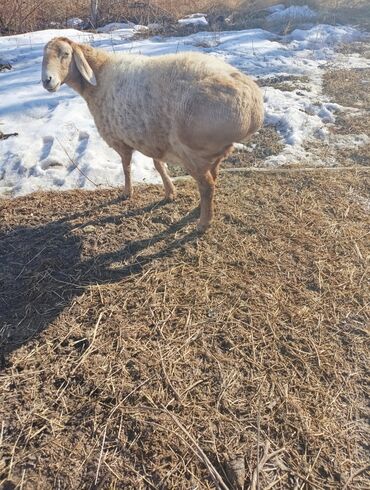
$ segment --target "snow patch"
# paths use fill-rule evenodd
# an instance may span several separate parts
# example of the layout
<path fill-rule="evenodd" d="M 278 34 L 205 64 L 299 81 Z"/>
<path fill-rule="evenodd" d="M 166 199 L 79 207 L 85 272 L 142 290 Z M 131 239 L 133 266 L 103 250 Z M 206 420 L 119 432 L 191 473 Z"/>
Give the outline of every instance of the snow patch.
<path fill-rule="evenodd" d="M 277 5 L 271 14 L 266 17 L 266 21 L 271 24 L 294 22 L 300 22 L 307 21 L 315 19 L 317 15 L 316 12 L 307 6 L 291 6 L 287 8 L 280 8 L 285 6 Z"/>
<path fill-rule="evenodd" d="M 178 23 L 182 25 L 208 25 L 208 22 L 206 18 L 206 14 L 198 13 L 194 14 L 192 14 L 185 17 L 186 18 L 180 19 L 179 18 Z"/>
<path fill-rule="evenodd" d="M 278 4 L 270 7 L 266 8 L 266 11 L 273 13 L 276 12 L 281 11 L 287 8 L 285 6 L 284 4 Z"/>
<path fill-rule="evenodd" d="M 299 90 L 286 91 L 270 86 L 262 87 L 265 101 L 266 123 L 275 125 L 285 144 L 283 153 L 265 160 L 265 165 L 279 165 L 292 162 L 305 162 L 307 155 L 304 145 L 305 141 L 319 138 L 329 142 L 329 129 L 341 107 L 328 101 L 321 91 L 321 69 L 329 62 L 344 60 L 343 55 L 334 52 L 335 43 L 361 38 L 360 31 L 344 26 L 315 26 L 308 30 L 297 29 L 288 36 L 282 36 L 260 29 L 218 32 L 216 38 L 214 32 L 201 32 L 185 37 L 152 38 L 133 40 L 137 27 L 131 24 L 116 23 L 104 27 L 96 34 L 70 29 L 40 31 L 13 36 L 0 36 L 0 60 L 13 64 L 13 70 L 0 72 L 0 114 L 1 130 L 6 133 L 16 132 L 20 135 L 0 141 L 0 195 L 21 195 L 40 189 L 96 188 L 95 186 L 115 186 L 124 184 L 120 158 L 100 137 L 84 100 L 65 85 L 55 94 L 46 93 L 40 82 L 43 47 L 52 37 L 65 36 L 79 42 L 90 43 L 94 46 L 119 53 L 138 53 L 150 56 L 185 51 L 201 51 L 220 57 L 256 79 L 285 76 L 306 77 Z M 135 181 L 161 182 L 150 158 L 135 151 L 133 162 L 133 177 Z M 346 59 L 347 66 L 370 67 L 370 61 L 350 54 Z M 365 139 L 358 138 L 353 144 L 361 144 Z"/>
<path fill-rule="evenodd" d="M 236 150 L 241 151 L 249 151 L 249 147 L 244 144 L 240 143 L 234 143 L 234 145 L 233 145 Z"/>
<path fill-rule="evenodd" d="M 294 43 L 302 49 L 305 48 L 311 49 L 320 46 L 329 48 L 335 44 L 342 43 L 347 43 L 357 41 L 363 38 L 365 35 L 356 29 L 349 26 L 335 26 L 323 24 L 315 26 L 308 30 L 306 29 L 295 29 L 286 39 Z"/>
<path fill-rule="evenodd" d="M 135 24 L 131 23 L 120 23 L 114 22 L 116 23 L 110 23 L 98 28 L 97 31 L 99 33 L 110 33 L 114 31 L 127 30 L 133 31 Z"/>
<path fill-rule="evenodd" d="M 82 19 L 76 17 L 74 18 L 67 19 L 66 23 L 67 27 L 72 28 L 81 28 L 83 27 L 85 23 Z"/>

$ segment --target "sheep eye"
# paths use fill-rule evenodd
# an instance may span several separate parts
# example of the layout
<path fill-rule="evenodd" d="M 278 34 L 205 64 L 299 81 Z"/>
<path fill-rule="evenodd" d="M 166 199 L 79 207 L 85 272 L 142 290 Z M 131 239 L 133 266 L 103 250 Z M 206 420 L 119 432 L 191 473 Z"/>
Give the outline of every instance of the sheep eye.
<path fill-rule="evenodd" d="M 69 54 L 68 52 L 64 52 L 63 54 L 62 52 L 62 58 L 66 58 L 70 55 Z"/>

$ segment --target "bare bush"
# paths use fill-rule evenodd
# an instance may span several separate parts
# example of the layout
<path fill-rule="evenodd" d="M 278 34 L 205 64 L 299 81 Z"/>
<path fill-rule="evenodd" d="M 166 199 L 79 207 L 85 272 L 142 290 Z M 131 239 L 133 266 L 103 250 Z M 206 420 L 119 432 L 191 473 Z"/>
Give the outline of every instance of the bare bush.
<path fill-rule="evenodd" d="M 21 0 L 3 0 L 0 5 L 0 29 L 2 33 L 8 33 L 12 34 L 36 30 L 59 25 L 66 25 L 67 18 L 76 17 L 85 17 L 87 13 L 88 9 L 89 0 L 75 0 L 77 1 L 68 0 L 61 2 L 54 0 L 32 0 L 28 2 L 24 2 Z"/>
<path fill-rule="evenodd" d="M 181 16 L 198 11 L 208 11 L 217 8 L 235 9 L 246 3 L 255 4 L 256 0 L 249 0 L 245 3 L 238 0 L 228 0 L 223 2 L 219 0 L 187 0 L 180 2 L 173 0 L 143 0 L 139 1 L 133 0 L 68 0 L 61 2 L 54 0 L 33 0 L 26 2 L 19 0 L 3 0 L 0 5 L 0 32 L 4 34 L 9 33 L 11 34 L 58 26 L 65 26 L 67 19 L 74 17 L 81 18 L 94 27 L 103 23 L 109 22 L 130 20 L 137 23 L 146 24 L 166 18 L 175 19 Z"/>
<path fill-rule="evenodd" d="M 53 27 L 63 27 L 67 25 L 67 20 L 74 17 L 81 18 L 87 27 L 93 28 L 108 22 L 129 21 L 146 25 L 152 22 L 166 22 L 173 21 L 187 14 L 198 12 L 207 13 L 211 20 L 232 15 L 239 20 L 237 28 L 241 28 L 247 25 L 255 27 L 254 17 L 265 8 L 278 3 L 293 4 L 307 4 L 322 11 L 338 16 L 344 10 L 352 12 L 360 12 L 360 17 L 367 17 L 368 0 L 309 0 L 184 0 L 180 1 L 176 0 L 65 0 L 61 2 L 57 0 L 1 0 L 0 5 L 0 34 L 12 34 Z"/>

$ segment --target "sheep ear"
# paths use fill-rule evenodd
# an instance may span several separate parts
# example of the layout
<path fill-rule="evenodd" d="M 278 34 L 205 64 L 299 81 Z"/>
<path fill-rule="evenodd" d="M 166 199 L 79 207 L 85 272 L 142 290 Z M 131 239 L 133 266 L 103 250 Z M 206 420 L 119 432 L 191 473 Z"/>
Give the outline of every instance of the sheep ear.
<path fill-rule="evenodd" d="M 94 74 L 83 53 L 81 49 L 77 47 L 74 47 L 73 54 L 76 65 L 79 71 L 85 80 L 91 84 L 91 85 L 96 86 L 97 82 Z"/>

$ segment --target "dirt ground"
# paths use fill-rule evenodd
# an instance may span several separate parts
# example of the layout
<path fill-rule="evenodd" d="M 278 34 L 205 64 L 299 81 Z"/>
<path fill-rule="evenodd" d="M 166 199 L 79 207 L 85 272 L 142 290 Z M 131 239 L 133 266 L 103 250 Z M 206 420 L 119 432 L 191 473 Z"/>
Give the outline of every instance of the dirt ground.
<path fill-rule="evenodd" d="M 292 489 L 369 489 L 368 442 L 368 386 L 369 318 L 367 281 L 369 250 L 370 170 L 361 167 L 357 170 L 235 173 L 220 176 L 217 197 L 217 214 L 213 228 L 204 237 L 194 233 L 198 198 L 193 181 L 178 181 L 179 197 L 173 204 L 160 201 L 163 190 L 156 186 L 137 187 L 133 201 L 122 201 L 119 189 L 41 193 L 0 202 L 0 336 L 2 348 L 0 387 L 0 485 L 5 489 Z"/>

